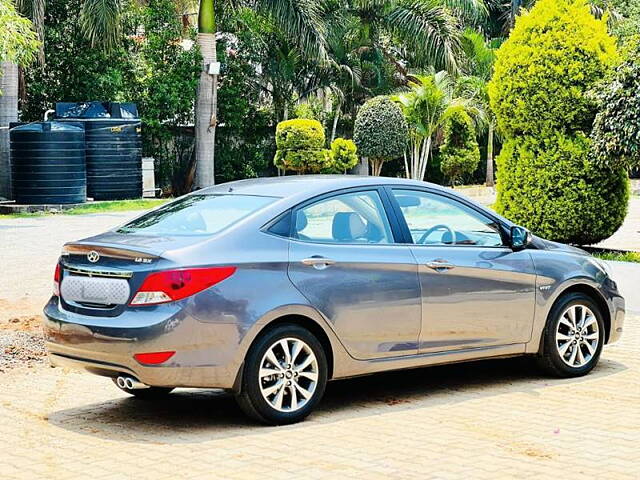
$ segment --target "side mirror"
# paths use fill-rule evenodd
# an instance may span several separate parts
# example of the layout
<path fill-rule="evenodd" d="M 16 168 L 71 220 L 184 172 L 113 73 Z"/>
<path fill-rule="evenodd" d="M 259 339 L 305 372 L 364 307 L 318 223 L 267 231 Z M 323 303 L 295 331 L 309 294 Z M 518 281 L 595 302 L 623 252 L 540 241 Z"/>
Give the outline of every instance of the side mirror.
<path fill-rule="evenodd" d="M 510 230 L 510 245 L 513 250 L 521 250 L 527 247 L 532 241 L 531 234 L 526 228 L 519 226 L 512 226 Z"/>

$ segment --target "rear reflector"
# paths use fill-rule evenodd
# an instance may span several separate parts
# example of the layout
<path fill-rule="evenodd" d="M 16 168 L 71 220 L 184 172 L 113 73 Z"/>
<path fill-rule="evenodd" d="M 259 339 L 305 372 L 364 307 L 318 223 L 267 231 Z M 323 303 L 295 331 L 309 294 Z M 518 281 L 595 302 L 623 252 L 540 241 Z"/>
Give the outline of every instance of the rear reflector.
<path fill-rule="evenodd" d="M 164 352 L 160 352 L 142 353 L 134 354 L 134 358 L 141 364 L 152 365 L 160 364 L 165 362 L 172 357 L 175 353 L 175 351 L 168 351 Z"/>
<path fill-rule="evenodd" d="M 61 272 L 61 268 L 59 262 L 56 266 L 54 275 L 53 294 L 56 296 L 60 296 L 60 290 Z"/>
<path fill-rule="evenodd" d="M 229 277 L 236 271 L 236 267 L 213 267 L 211 268 L 198 268 L 163 271 L 152 273 L 146 278 L 136 294 L 130 304 L 134 306 L 153 305 L 179 300 L 191 296 L 216 284 Z"/>

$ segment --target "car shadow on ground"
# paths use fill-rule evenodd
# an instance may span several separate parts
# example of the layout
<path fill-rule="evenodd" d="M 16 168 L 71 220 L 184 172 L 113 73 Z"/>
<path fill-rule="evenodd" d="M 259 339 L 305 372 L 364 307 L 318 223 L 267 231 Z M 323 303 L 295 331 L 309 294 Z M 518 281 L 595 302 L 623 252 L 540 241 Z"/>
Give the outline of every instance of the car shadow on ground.
<path fill-rule="evenodd" d="M 324 397 L 314 413 L 304 423 L 283 427 L 264 427 L 246 418 L 237 406 L 232 395 L 218 390 L 177 390 L 165 399 L 150 401 L 121 397 L 103 402 L 52 412 L 48 415 L 48 421 L 59 428 L 111 440 L 139 443 L 168 444 L 195 443 L 249 434 L 256 435 L 268 432 L 273 428 L 297 429 L 349 419 L 413 409 L 429 408 L 516 392 L 538 395 L 546 388 L 589 381 L 619 373 L 627 369 L 624 364 L 604 358 L 589 376 L 570 379 L 550 378 L 542 374 L 530 358 L 499 359 L 384 373 L 329 383 Z"/>

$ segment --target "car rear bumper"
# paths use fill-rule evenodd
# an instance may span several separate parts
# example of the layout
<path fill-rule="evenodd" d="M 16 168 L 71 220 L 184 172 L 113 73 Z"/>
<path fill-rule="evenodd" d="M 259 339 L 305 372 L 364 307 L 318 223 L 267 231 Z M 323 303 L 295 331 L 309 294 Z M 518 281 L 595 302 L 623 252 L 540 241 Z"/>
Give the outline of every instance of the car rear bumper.
<path fill-rule="evenodd" d="M 116 317 L 102 317 L 82 315 L 64 310 L 57 297 L 53 297 L 45 307 L 44 336 L 52 365 L 74 368 L 109 377 L 114 377 L 122 373 L 132 375 L 141 382 L 151 386 L 178 387 L 200 387 L 234 389 L 241 364 L 242 355 L 239 351 L 240 333 L 236 324 L 224 323 L 204 323 L 196 320 L 187 313 L 180 302 L 130 310 Z M 143 365 L 134 359 L 134 353 L 164 352 L 175 351 L 175 355 L 161 365 Z"/>

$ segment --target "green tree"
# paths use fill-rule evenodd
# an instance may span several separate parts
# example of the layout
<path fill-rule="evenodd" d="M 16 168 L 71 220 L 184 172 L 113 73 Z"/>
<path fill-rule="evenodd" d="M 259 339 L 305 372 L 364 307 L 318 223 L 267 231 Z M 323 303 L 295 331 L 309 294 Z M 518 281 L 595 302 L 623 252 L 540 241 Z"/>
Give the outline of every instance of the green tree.
<path fill-rule="evenodd" d="M 387 97 L 379 96 L 369 100 L 359 109 L 354 126 L 354 141 L 361 156 L 368 159 L 372 167 L 372 174 L 376 176 L 380 174 L 384 162 L 402 156 L 407 144 L 408 136 L 407 123 L 399 107 Z"/>
<path fill-rule="evenodd" d="M 443 173 L 449 180 L 452 185 L 460 184 L 463 178 L 472 174 L 476 169 L 480 160 L 480 153 L 476 139 L 474 122 L 466 111 L 462 108 L 458 108 L 451 113 L 445 121 L 443 129 L 443 133 L 444 141 L 440 148 L 441 158 L 441 169 Z"/>
<path fill-rule="evenodd" d="M 456 89 L 458 95 L 465 98 L 473 98 L 487 115 L 483 117 L 485 121 L 481 125 L 486 131 L 487 138 L 486 149 L 486 169 L 485 184 L 493 187 L 495 183 L 494 174 L 494 141 L 496 126 L 496 119 L 490 107 L 489 102 L 488 84 L 491 78 L 497 50 L 503 40 L 499 38 L 487 41 L 482 34 L 471 30 L 466 30 L 462 39 L 462 48 L 465 54 L 465 69 L 466 74 L 457 80 Z"/>
<path fill-rule="evenodd" d="M 510 37 L 498 51 L 493 78 L 489 86 L 491 102 L 499 126 L 506 136 L 506 141 L 497 160 L 498 187 L 497 210 L 508 218 L 531 229 L 535 233 L 556 241 L 585 244 L 595 243 L 613 234 L 619 227 L 624 219 L 629 191 L 624 169 L 613 170 L 597 167 L 587 159 L 590 143 L 588 137 L 595 114 L 595 105 L 587 93 L 611 68 L 618 58 L 614 40 L 608 35 L 605 23 L 595 18 L 583 0 L 539 0 L 530 11 L 519 16 Z"/>
<path fill-rule="evenodd" d="M 408 178 L 420 180 L 424 179 L 433 144 L 437 133 L 441 130 L 447 118 L 454 112 L 462 108 L 479 122 L 486 116 L 481 104 L 472 98 L 455 97 L 455 80 L 446 72 L 442 71 L 437 73 L 428 75 L 416 75 L 414 81 L 410 82 L 410 91 L 397 94 L 392 98 L 400 105 L 409 126 L 409 160 L 405 157 L 405 169 Z"/>
<path fill-rule="evenodd" d="M 0 30 L 0 62 L 11 62 L 23 65 L 29 64 L 34 58 L 39 45 L 36 34 L 30 21 L 19 14 L 11 0 L 0 0 L 0 24 L 2 27 Z"/>
<path fill-rule="evenodd" d="M 326 172 L 327 173 L 346 173 L 346 171 L 356 166 L 358 162 L 357 149 L 356 145 L 352 140 L 341 138 L 337 138 L 331 142 L 329 154 L 329 161 L 330 165 Z"/>
<path fill-rule="evenodd" d="M 9 137 L 7 129 L 10 122 L 17 120 L 18 81 L 18 64 L 25 65 L 33 61 L 39 45 L 36 34 L 29 20 L 19 15 L 11 0 L 0 0 L 0 197 L 10 197 L 9 168 Z"/>
<path fill-rule="evenodd" d="M 217 73 L 209 74 L 209 66 L 216 63 L 216 24 L 214 0 L 200 0 L 198 18 L 198 41 L 202 54 L 202 66 L 196 104 L 196 186 L 205 187 L 214 184 L 214 165 L 215 131 L 217 120 Z M 260 0 L 256 2 L 241 1 L 233 3 L 233 8 L 243 4 L 250 5 L 271 19 L 285 35 L 297 44 L 302 52 L 323 61 L 326 57 L 325 27 L 321 17 L 321 6 L 316 2 L 301 0 Z"/>
<path fill-rule="evenodd" d="M 180 133 L 180 126 L 190 124 L 193 118 L 193 107 L 196 95 L 201 58 L 198 48 L 185 49 L 181 41 L 184 34 L 189 40 L 193 40 L 193 29 L 184 30 L 174 0 L 148 0 L 133 23 L 143 25 L 145 35 L 132 45 L 130 50 L 134 55 L 135 75 L 133 82 L 133 94 L 137 101 L 144 126 L 143 135 L 145 155 L 154 156 L 157 175 L 164 192 L 179 195 L 187 192 L 191 186 L 193 175 L 193 140 Z"/>
<path fill-rule="evenodd" d="M 80 22 L 83 5 L 83 0 L 48 0 L 46 13 L 42 21 L 42 36 L 44 65 L 35 65 L 25 69 L 26 97 L 22 105 L 21 119 L 28 121 L 41 120 L 44 112 L 54 107 L 55 102 L 62 101 L 108 100 L 115 101 L 140 101 L 136 84 L 138 78 L 148 74 L 138 62 L 137 43 L 142 41 L 143 37 L 125 40 L 109 49 L 93 48 L 90 40 L 85 36 Z M 138 18 L 137 11 L 130 11 L 126 17 L 129 22 L 137 24 Z"/>
<path fill-rule="evenodd" d="M 614 168 L 635 168 L 640 167 L 640 40 L 625 55 L 628 59 L 620 65 L 610 79 L 593 90 L 599 106 L 599 111 L 595 119 L 591 136 L 593 140 L 592 157 L 599 165 Z"/>

